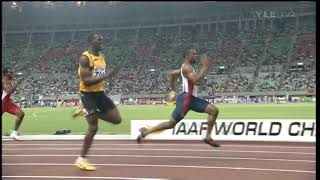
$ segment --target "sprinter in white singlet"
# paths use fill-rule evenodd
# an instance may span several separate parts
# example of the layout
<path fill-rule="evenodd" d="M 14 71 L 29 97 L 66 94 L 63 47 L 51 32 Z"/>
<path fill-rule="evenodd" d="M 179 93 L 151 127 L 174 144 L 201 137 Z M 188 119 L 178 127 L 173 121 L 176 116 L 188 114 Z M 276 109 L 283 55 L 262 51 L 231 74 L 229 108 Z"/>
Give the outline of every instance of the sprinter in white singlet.
<path fill-rule="evenodd" d="M 208 68 L 209 58 L 204 54 L 200 57 L 202 66 L 199 73 L 197 75 L 193 67 L 196 59 L 196 53 L 195 49 L 186 49 L 183 54 L 184 62 L 180 69 L 174 70 L 169 73 L 170 77 L 170 84 L 171 90 L 170 94 L 176 94 L 176 87 L 175 83 L 177 76 L 181 75 L 182 79 L 182 93 L 177 96 L 176 103 L 176 107 L 171 116 L 170 120 L 159 124 L 153 127 L 147 128 L 144 127 L 139 130 L 140 134 L 137 138 L 137 142 L 141 143 L 144 138 L 149 134 L 173 128 L 179 121 L 183 119 L 190 109 L 191 110 L 201 113 L 208 113 L 208 127 L 206 137 L 203 139 L 204 143 L 208 144 L 213 147 L 220 147 L 220 145 L 213 140 L 211 135 L 213 127 L 217 118 L 219 111 L 217 107 L 202 99 L 197 97 L 198 86 L 201 80 L 203 80 Z"/>

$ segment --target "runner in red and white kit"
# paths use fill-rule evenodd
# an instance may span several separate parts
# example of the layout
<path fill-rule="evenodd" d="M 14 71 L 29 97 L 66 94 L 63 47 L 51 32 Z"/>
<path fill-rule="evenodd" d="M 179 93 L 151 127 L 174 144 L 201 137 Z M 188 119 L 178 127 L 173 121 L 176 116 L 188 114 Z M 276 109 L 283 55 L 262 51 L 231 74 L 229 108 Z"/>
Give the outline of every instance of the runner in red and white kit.
<path fill-rule="evenodd" d="M 201 113 L 207 113 L 208 115 L 207 121 L 208 127 L 206 135 L 203 142 L 213 147 L 221 147 L 217 142 L 213 141 L 211 134 L 219 112 L 218 108 L 214 105 L 198 97 L 197 96 L 197 92 L 198 86 L 202 80 L 203 80 L 208 69 L 209 57 L 205 54 L 201 55 L 200 59 L 202 66 L 198 75 L 195 71 L 193 67 L 196 61 L 196 53 L 195 49 L 191 48 L 185 50 L 183 54 L 184 62 L 180 69 L 173 70 L 169 73 L 170 77 L 170 84 L 172 92 L 169 94 L 176 94 L 176 87 L 175 83 L 176 77 L 180 75 L 182 79 L 182 93 L 177 96 L 176 101 L 176 107 L 171 116 L 170 120 L 161 123 L 155 126 L 149 128 L 143 127 L 139 130 L 140 134 L 137 138 L 137 142 L 141 143 L 144 138 L 148 135 L 153 133 L 162 131 L 166 129 L 171 129 L 175 127 L 177 123 L 181 121 L 190 110 Z"/>
<path fill-rule="evenodd" d="M 6 112 L 15 115 L 17 118 L 15 124 L 14 129 L 10 136 L 15 139 L 17 139 L 18 134 L 18 130 L 20 126 L 25 114 L 24 113 L 13 101 L 11 95 L 16 89 L 19 83 L 20 82 L 13 81 L 13 72 L 11 68 L 4 68 L 2 72 L 3 73 L 2 80 L 2 114 Z"/>

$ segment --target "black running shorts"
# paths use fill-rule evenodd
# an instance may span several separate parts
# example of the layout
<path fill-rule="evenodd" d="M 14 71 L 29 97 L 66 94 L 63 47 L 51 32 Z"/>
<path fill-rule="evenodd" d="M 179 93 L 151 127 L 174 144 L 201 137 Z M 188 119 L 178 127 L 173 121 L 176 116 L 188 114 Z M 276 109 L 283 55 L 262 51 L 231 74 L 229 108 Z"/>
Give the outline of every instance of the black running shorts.
<path fill-rule="evenodd" d="M 104 92 L 80 92 L 80 97 L 84 108 L 88 115 L 98 112 L 105 113 L 115 108 L 116 107 L 112 100 L 106 96 Z"/>

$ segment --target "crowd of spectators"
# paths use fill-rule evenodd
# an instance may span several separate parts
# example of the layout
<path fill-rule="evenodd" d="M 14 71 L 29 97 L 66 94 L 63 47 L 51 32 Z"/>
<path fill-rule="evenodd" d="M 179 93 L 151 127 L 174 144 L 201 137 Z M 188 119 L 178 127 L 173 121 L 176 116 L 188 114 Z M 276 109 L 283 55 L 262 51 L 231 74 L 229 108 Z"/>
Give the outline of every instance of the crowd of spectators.
<path fill-rule="evenodd" d="M 206 53 L 211 57 L 209 72 L 200 88 L 201 92 L 233 92 L 286 90 L 287 91 L 299 91 L 315 85 L 314 68 L 307 69 L 302 72 L 288 72 L 284 69 L 285 65 L 291 62 L 301 61 L 315 68 L 315 36 L 314 31 L 303 28 L 303 32 L 293 32 L 291 26 L 274 27 L 273 29 L 259 27 L 255 29 L 240 30 L 235 26 L 216 32 L 215 28 L 210 32 L 202 32 L 193 27 L 184 27 L 180 29 L 177 27 L 134 30 L 106 31 L 101 32 L 105 37 L 104 52 L 111 67 L 122 65 L 119 73 L 108 85 L 107 90 L 109 94 L 164 94 L 170 91 L 167 71 L 179 68 L 183 60 L 182 56 L 183 48 L 194 47 L 199 54 Z M 77 74 L 78 58 L 86 46 L 87 33 L 57 33 L 52 41 L 51 34 L 37 35 L 30 37 L 26 35 L 9 35 L 6 39 L 6 44 L 2 48 L 2 60 L 4 65 L 11 67 L 17 72 L 22 72 L 23 83 L 18 89 L 16 93 L 19 97 L 54 96 L 64 94 L 77 94 L 79 80 Z M 197 72 L 201 66 L 198 61 L 195 66 Z M 283 74 L 283 82 L 279 82 Z M 182 89 L 179 81 L 178 89 Z M 289 56 L 291 51 L 294 56 Z M 291 44 L 293 49 L 290 51 Z"/>

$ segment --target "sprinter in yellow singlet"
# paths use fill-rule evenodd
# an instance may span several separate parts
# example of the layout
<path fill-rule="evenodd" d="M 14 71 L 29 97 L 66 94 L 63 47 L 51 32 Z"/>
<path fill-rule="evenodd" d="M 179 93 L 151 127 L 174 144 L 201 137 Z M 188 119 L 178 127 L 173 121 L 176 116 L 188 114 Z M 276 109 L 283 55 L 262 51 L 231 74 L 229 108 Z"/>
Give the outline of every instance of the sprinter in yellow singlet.
<path fill-rule="evenodd" d="M 121 117 L 117 108 L 111 99 L 106 96 L 104 92 L 105 90 L 105 80 L 111 77 L 118 70 L 116 69 L 107 73 L 106 70 L 107 67 L 106 60 L 102 52 L 103 36 L 98 33 L 93 33 L 89 35 L 88 40 L 90 46 L 87 50 L 83 52 L 79 60 L 79 67 L 78 72 L 80 79 L 80 96 L 81 100 L 84 110 L 86 119 L 88 123 L 88 130 L 85 136 L 83 146 L 81 152 L 80 157 L 78 157 L 74 165 L 84 170 L 95 170 L 96 168 L 87 162 L 86 156 L 90 148 L 95 135 L 98 129 L 98 118 L 108 122 L 115 124 L 119 124 L 121 121 Z"/>

